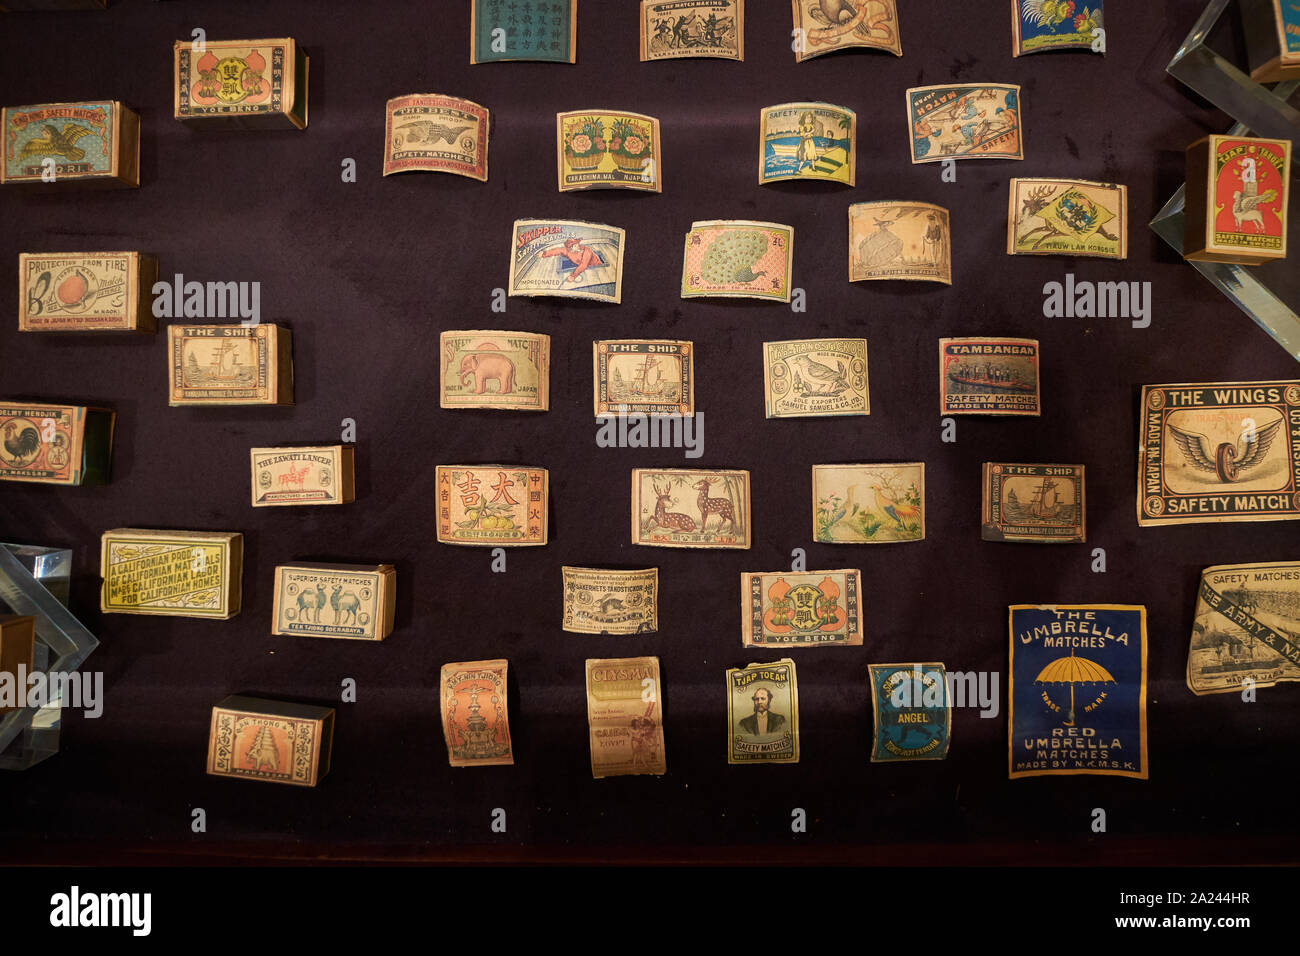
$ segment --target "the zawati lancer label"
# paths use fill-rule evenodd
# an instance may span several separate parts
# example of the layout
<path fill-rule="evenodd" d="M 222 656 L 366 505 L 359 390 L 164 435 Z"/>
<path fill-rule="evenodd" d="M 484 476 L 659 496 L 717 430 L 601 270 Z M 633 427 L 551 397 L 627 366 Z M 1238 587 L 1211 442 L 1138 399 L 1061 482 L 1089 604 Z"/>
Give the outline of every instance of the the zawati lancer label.
<path fill-rule="evenodd" d="M 1010 703 L 1008 769 L 1010 778 L 1050 775 L 1095 774 L 1147 779 L 1148 775 L 1146 719 L 1146 607 L 1121 605 L 1018 605 L 1010 607 Z"/>
<path fill-rule="evenodd" d="M 1142 395 L 1137 506 L 1139 525 L 1234 521 L 1294 520 L 1300 517 L 1300 381 L 1145 386 Z"/>

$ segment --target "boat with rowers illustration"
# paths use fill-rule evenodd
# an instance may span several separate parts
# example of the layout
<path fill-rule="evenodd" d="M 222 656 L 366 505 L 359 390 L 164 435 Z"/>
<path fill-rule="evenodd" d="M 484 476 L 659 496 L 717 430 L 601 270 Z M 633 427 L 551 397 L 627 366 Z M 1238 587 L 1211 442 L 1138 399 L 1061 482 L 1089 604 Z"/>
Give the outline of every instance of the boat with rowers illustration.
<path fill-rule="evenodd" d="M 982 388 L 1005 392 L 1013 392 L 1036 393 L 1036 385 L 1032 382 L 1025 382 L 1015 370 L 985 366 L 962 366 L 948 368 L 947 376 L 953 383 L 973 388 Z"/>

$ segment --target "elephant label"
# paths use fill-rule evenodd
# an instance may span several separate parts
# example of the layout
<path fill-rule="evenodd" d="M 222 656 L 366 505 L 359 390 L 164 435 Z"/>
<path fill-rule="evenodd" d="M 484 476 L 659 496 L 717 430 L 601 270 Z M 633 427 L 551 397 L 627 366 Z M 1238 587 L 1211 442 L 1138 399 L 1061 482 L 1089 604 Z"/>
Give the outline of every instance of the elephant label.
<path fill-rule="evenodd" d="M 549 376 L 550 336 L 535 333 L 479 330 L 443 332 L 440 338 L 441 408 L 478 408 L 545 411 L 549 404 Z"/>

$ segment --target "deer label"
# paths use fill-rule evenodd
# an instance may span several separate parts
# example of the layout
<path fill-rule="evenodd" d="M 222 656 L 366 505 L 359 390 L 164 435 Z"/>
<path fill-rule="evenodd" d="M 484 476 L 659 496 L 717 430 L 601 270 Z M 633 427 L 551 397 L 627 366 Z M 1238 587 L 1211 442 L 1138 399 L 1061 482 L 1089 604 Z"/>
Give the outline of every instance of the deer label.
<path fill-rule="evenodd" d="M 689 548 L 749 548 L 751 539 L 750 524 L 750 484 L 748 471 L 708 471 L 684 469 L 647 470 L 639 468 L 632 473 L 632 542 L 638 545 Z"/>
<path fill-rule="evenodd" d="M 1068 179 L 1014 179 L 1010 181 L 1007 253 L 1011 255 L 1053 255 L 1127 259 L 1128 234 L 1127 186 Z"/>

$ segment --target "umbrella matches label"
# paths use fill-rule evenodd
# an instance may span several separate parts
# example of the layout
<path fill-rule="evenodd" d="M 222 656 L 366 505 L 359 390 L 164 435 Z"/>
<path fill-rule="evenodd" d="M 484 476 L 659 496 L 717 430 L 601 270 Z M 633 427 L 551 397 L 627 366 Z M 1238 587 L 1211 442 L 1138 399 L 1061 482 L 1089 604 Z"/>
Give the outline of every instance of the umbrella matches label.
<path fill-rule="evenodd" d="M 1067 774 L 1102 774 L 1146 779 L 1148 775 L 1146 720 L 1146 612 L 1144 607 L 1110 605 L 1048 606 L 1021 605 L 1010 608 L 1011 714 L 1009 724 L 1009 777 Z"/>

